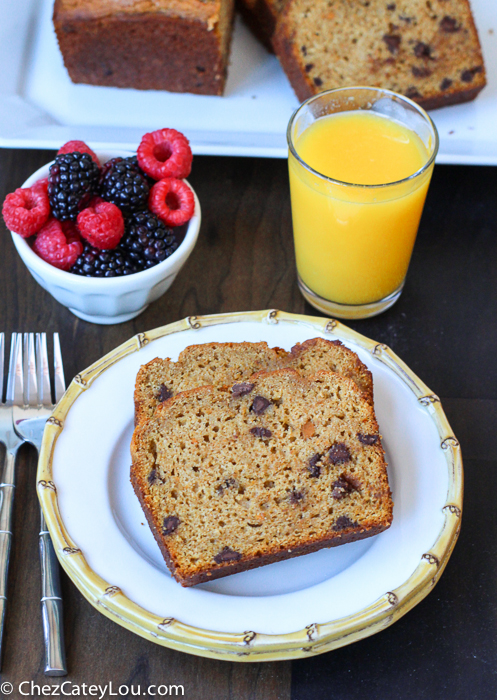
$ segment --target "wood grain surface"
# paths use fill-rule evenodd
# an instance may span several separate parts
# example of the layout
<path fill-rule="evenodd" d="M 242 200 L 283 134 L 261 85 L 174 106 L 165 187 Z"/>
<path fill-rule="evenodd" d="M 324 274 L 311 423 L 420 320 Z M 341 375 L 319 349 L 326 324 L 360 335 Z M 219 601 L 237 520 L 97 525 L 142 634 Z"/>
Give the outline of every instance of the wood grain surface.
<path fill-rule="evenodd" d="M 486 700 L 497 696 L 495 667 L 497 607 L 495 589 L 497 538 L 494 501 L 497 452 L 494 437 L 497 412 L 497 203 L 497 168 L 438 167 L 434 177 L 405 289 L 399 303 L 380 317 L 350 324 L 355 330 L 391 346 L 443 400 L 456 435 L 463 435 L 463 454 L 467 459 L 467 525 L 438 587 L 427 599 L 393 627 L 372 638 L 316 658 L 292 663 L 242 664 L 208 660 L 158 647 L 112 623 L 87 603 L 64 574 L 62 578 L 69 677 L 72 683 L 128 685 L 183 684 L 186 698 L 203 699 L 313 700 L 327 697 L 336 700 L 393 700 L 473 698 Z M 170 290 L 134 321 L 114 326 L 97 326 L 81 321 L 52 299 L 30 276 L 16 252 L 2 222 L 0 226 L 0 331 L 60 331 L 67 380 L 133 334 L 191 315 L 270 308 L 320 315 L 305 303 L 297 290 L 286 161 L 278 160 L 195 157 L 191 179 L 202 205 L 203 222 L 197 247 Z M 22 698 L 17 685 L 24 680 L 56 687 L 62 680 L 43 676 L 43 647 L 39 598 L 38 511 L 35 490 L 35 456 L 28 446 L 19 454 L 13 549 L 9 582 L 9 598 L 1 680 L 13 683 L 14 693 L 0 697 Z M 47 151 L 4 150 L 0 152 L 0 199 L 54 155 Z"/>

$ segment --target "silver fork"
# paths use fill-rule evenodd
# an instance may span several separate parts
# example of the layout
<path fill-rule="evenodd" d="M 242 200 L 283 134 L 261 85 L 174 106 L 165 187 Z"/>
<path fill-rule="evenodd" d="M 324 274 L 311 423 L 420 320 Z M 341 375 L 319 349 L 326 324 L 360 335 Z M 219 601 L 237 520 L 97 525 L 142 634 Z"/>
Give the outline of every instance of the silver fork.
<path fill-rule="evenodd" d="M 46 333 L 36 333 L 36 350 L 34 333 L 24 333 L 24 354 L 23 371 L 19 378 L 16 373 L 16 388 L 13 409 L 13 420 L 16 433 L 25 441 L 31 444 L 40 451 L 45 424 L 54 407 L 51 392 Z M 42 595 L 41 600 L 45 650 L 45 674 L 51 676 L 67 675 L 65 657 L 63 627 L 63 612 L 60 588 L 59 565 L 45 521 L 43 513 L 40 508 L 41 521 L 39 545 L 42 581 Z M 58 333 L 54 333 L 54 379 L 56 404 L 65 392 L 65 385 L 59 338 Z M 22 348 L 22 335 L 17 333 L 17 345 Z"/>
<path fill-rule="evenodd" d="M 15 395 L 15 379 L 16 373 L 22 376 L 22 347 L 18 346 L 16 336 L 12 335 L 8 377 L 5 403 L 2 403 L 2 398 L 4 379 L 3 375 L 5 348 L 5 336 L 1 332 L 0 337 L 0 441 L 5 444 L 6 450 L 4 464 L 0 486 L 0 665 L 7 598 L 7 589 L 8 571 L 12 538 L 12 520 L 15 486 L 15 464 L 17 451 L 23 440 L 14 432 L 12 407 Z"/>

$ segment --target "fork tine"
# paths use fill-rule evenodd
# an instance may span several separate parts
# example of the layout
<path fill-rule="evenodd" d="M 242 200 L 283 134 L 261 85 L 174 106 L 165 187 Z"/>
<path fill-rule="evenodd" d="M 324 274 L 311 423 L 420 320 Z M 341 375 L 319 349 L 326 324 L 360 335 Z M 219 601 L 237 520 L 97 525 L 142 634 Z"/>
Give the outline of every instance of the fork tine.
<path fill-rule="evenodd" d="M 50 382 L 46 333 L 36 333 L 36 354 L 38 374 L 38 381 L 39 401 L 45 406 L 51 406 L 52 402 Z"/>
<path fill-rule="evenodd" d="M 24 360 L 25 364 L 24 368 L 25 372 L 25 404 L 32 406 L 37 406 L 39 402 L 35 354 L 34 339 L 34 333 L 24 333 L 24 348 L 25 356 Z"/>
<path fill-rule="evenodd" d="M 4 378 L 4 371 L 5 349 L 5 336 L 3 332 L 0 335 L 0 404 L 3 400 Z"/>
<path fill-rule="evenodd" d="M 15 401 L 21 406 L 23 402 L 23 382 L 22 359 L 22 335 L 13 333 L 11 339 L 11 346 L 8 377 L 7 386 L 6 403 L 11 405 Z"/>
<path fill-rule="evenodd" d="M 65 383 L 64 374 L 61 351 L 60 342 L 58 333 L 54 333 L 53 337 L 54 351 L 55 385 L 55 398 L 56 404 L 61 399 L 65 391 Z"/>

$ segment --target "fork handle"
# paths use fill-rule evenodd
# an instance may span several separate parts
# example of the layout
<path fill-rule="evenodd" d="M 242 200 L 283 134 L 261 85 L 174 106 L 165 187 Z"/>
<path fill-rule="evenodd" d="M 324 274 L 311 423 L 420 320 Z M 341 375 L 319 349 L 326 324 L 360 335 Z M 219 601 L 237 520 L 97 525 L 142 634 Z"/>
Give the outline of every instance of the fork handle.
<path fill-rule="evenodd" d="M 2 476 L 2 482 L 0 485 L 0 666 L 1 664 L 1 659 L 7 598 L 7 592 L 8 572 L 12 538 L 12 521 L 15 486 L 15 467 L 16 451 L 12 452 L 7 450 L 5 454 L 4 466 Z"/>
<path fill-rule="evenodd" d="M 45 663 L 44 674 L 50 676 L 60 676 L 67 675 L 64 640 L 63 621 L 63 608 L 60 583 L 59 565 L 49 533 L 47 529 L 43 513 L 40 508 L 41 524 L 39 539 L 39 546 L 42 582 L 42 594 L 41 601 L 44 641 L 45 647 Z"/>

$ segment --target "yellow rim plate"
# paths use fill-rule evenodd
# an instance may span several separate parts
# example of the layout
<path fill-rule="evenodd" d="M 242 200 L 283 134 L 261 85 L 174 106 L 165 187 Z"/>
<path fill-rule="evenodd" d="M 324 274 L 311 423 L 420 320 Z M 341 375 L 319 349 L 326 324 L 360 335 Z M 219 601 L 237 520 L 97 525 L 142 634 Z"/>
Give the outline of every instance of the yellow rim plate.
<path fill-rule="evenodd" d="M 37 490 L 57 555 L 64 570 L 89 602 L 113 621 L 153 642 L 178 650 L 202 656 L 237 661 L 268 661 L 300 658 L 329 651 L 369 636 L 389 626 L 412 608 L 430 592 L 444 570 L 459 534 L 463 499 L 463 468 L 460 446 L 449 425 L 438 397 L 385 345 L 374 342 L 334 320 L 291 314 L 275 310 L 192 317 L 134 336 L 75 377 L 47 422 L 37 471 Z M 151 341 L 175 333 L 223 324 L 249 321 L 273 325 L 281 322 L 300 324 L 330 337 L 337 335 L 345 341 L 349 340 L 365 350 L 385 365 L 405 384 L 428 413 L 436 428 L 447 465 L 448 485 L 443 525 L 430 550 L 424 553 L 415 571 L 402 585 L 384 594 L 373 604 L 355 614 L 325 624 L 312 624 L 297 632 L 271 635 L 242 630 L 239 634 L 215 632 L 185 624 L 173 618 L 162 619 L 134 603 L 117 587 L 105 581 L 90 568 L 77 544 L 73 542 L 60 515 L 56 486 L 53 480 L 52 464 L 55 444 L 64 427 L 65 418 L 76 400 L 107 369 L 131 353 L 137 352 Z"/>

